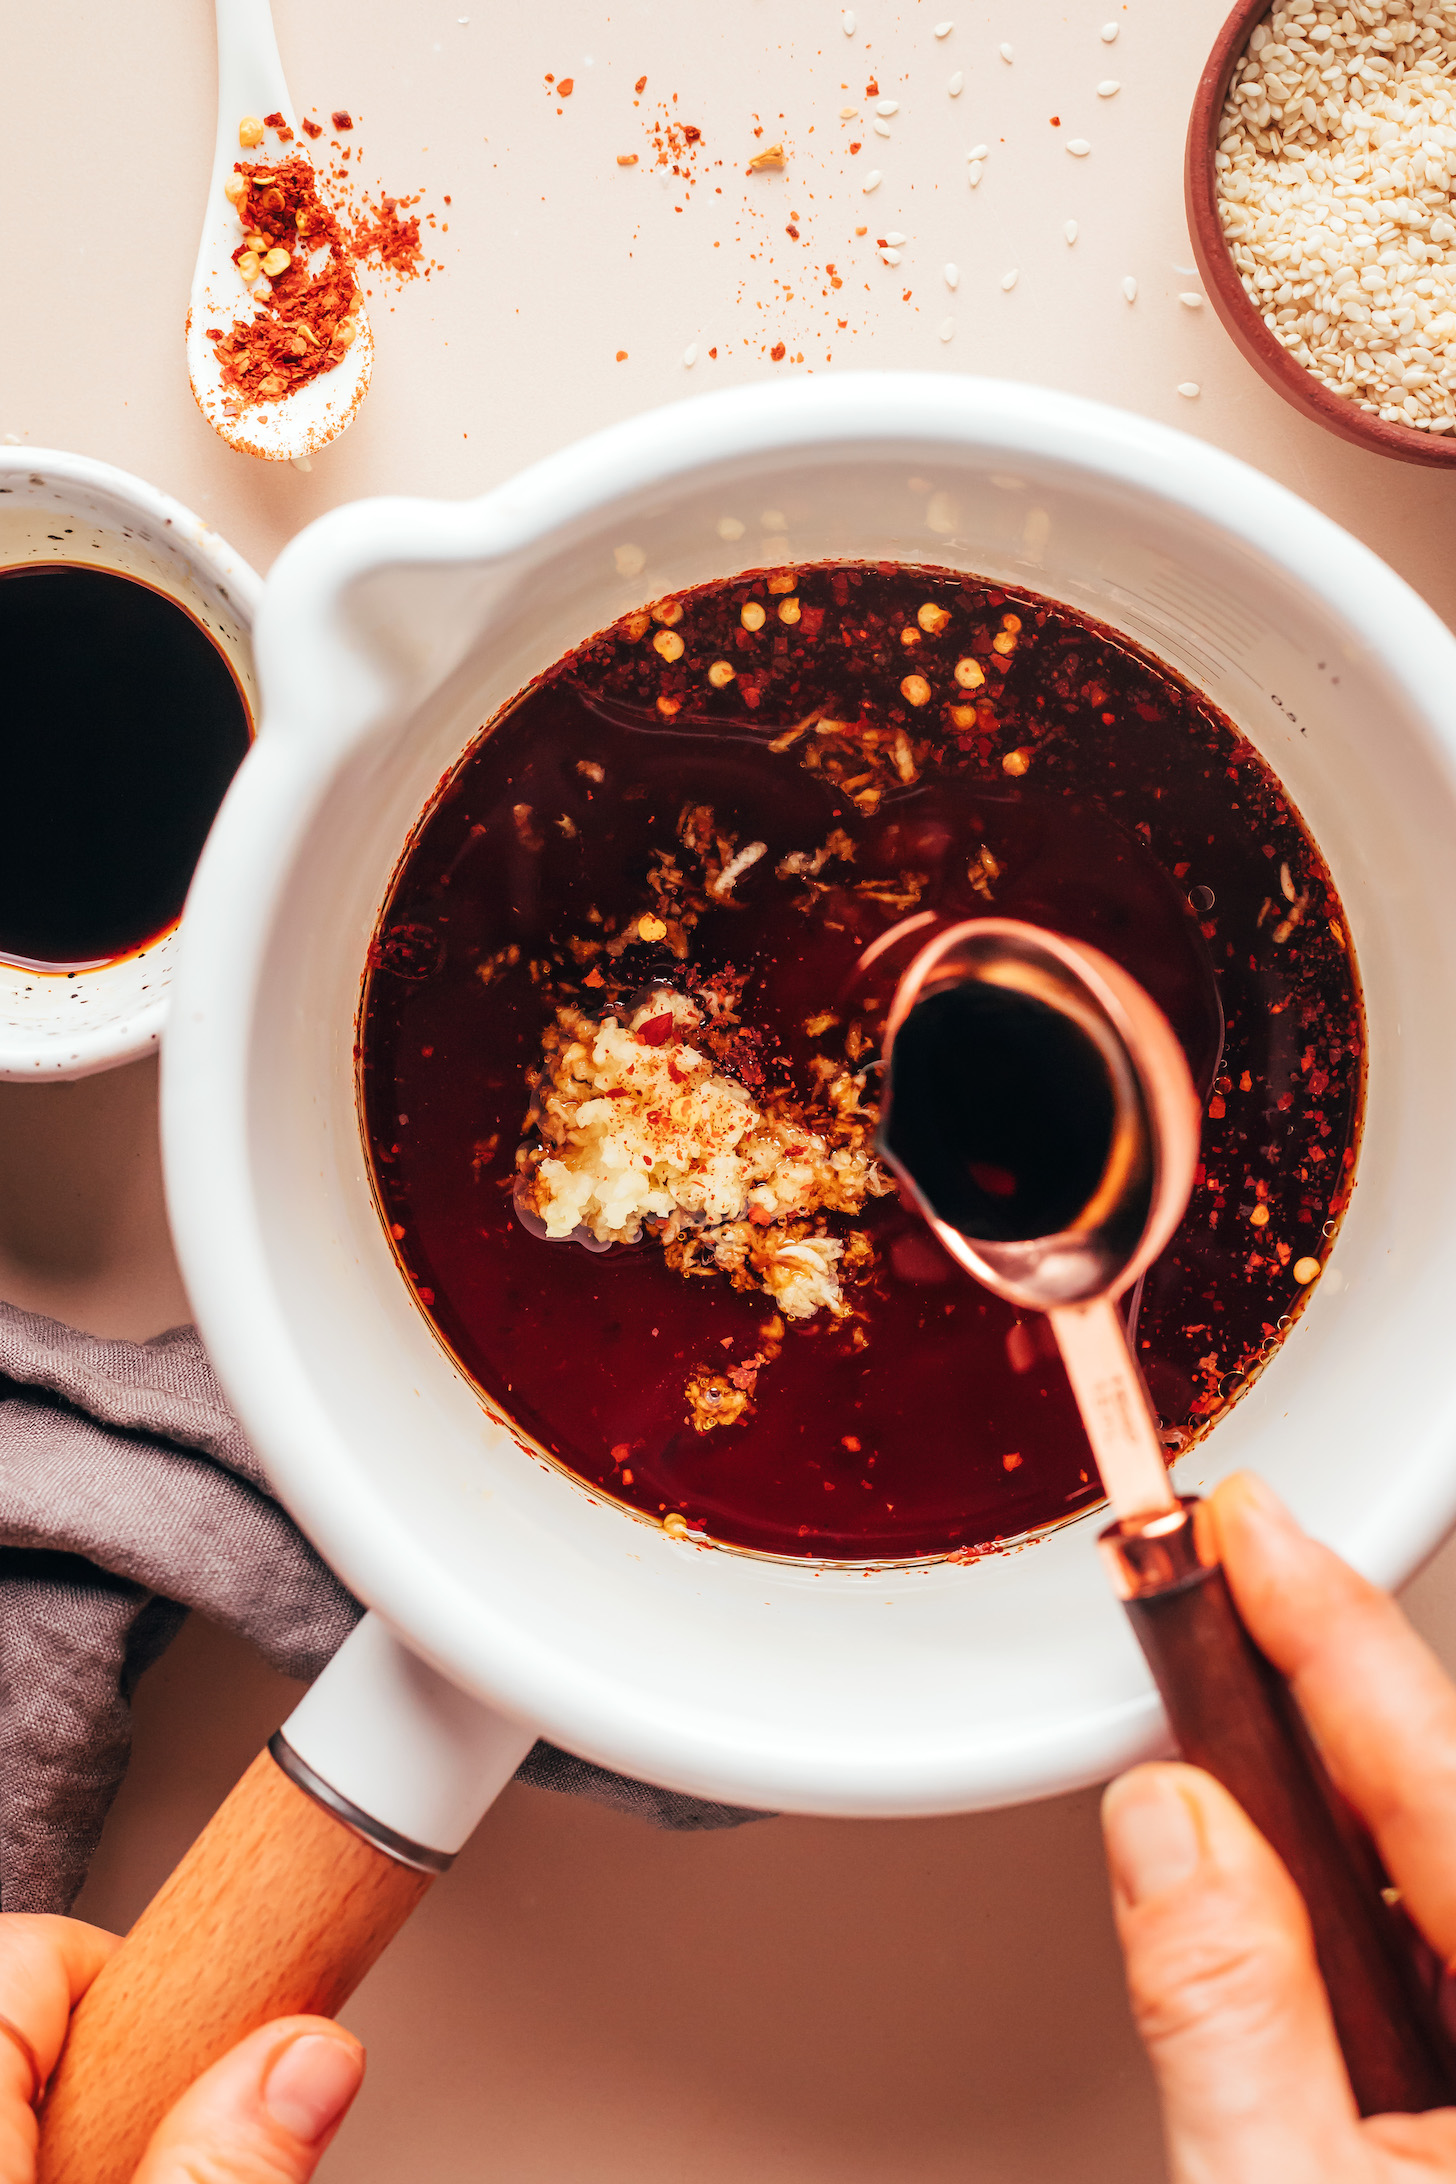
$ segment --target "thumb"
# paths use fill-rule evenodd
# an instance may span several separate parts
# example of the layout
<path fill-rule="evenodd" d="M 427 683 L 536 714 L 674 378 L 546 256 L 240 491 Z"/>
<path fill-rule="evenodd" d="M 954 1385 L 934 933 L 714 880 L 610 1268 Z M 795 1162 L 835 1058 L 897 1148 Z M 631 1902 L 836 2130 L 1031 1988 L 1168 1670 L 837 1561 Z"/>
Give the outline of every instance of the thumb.
<path fill-rule="evenodd" d="M 366 2058 L 358 2041 L 331 2020 L 298 2016 L 261 2027 L 207 2071 L 158 2125 L 135 2176 L 135 2184 L 307 2184 L 362 2082 Z"/>
<path fill-rule="evenodd" d="M 1103 1801 L 1104 1834 L 1133 2013 L 1158 2081 L 1174 2184 L 1223 2184 L 1254 2177 L 1280 2178 L 1280 2184 L 1334 2184 L 1360 2160 L 1356 2113 L 1313 1951 L 1305 1906 L 1281 1862 L 1225 1790 L 1203 1772 L 1181 1764 L 1140 1767 L 1109 1786 Z"/>

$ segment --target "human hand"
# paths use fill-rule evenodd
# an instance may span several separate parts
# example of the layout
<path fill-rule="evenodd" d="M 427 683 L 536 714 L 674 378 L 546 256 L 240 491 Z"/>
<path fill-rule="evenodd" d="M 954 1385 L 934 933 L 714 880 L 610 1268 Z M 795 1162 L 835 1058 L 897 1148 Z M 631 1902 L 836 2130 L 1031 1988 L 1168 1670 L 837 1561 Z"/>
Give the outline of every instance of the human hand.
<path fill-rule="evenodd" d="M 274 2021 L 248 2036 L 199 2079 L 160 2123 L 135 2174 L 134 2184 L 307 2184 L 362 2082 L 365 2054 L 356 2039 L 329 2019 L 301 2016 Z M 60 1916 L 0 1915 L 0 2021 L 0 2088 L 0 2184 L 35 2184 L 38 2128 L 32 2100 L 60 2055 L 71 2011 L 119 1944 L 118 1936 Z"/>
<path fill-rule="evenodd" d="M 1173 2184 L 1410 2184 L 1456 2178 L 1456 2109 L 1359 2119 L 1316 1963 L 1304 1904 L 1282 1864 L 1230 1796 L 1200 1769 L 1170 1764 L 1136 1768 L 1110 1786 L 1103 1800 L 1103 1827 L 1133 2012 L 1158 2080 Z M 1456 1689 L 1392 1600 L 1303 1533 L 1264 1482 L 1242 1473 L 1224 1482 L 1204 1506 L 1240 1613 L 1253 1638 L 1288 1680 L 1337 1785 L 1364 1818 L 1405 1907 L 1444 1965 L 1456 1959 Z"/>

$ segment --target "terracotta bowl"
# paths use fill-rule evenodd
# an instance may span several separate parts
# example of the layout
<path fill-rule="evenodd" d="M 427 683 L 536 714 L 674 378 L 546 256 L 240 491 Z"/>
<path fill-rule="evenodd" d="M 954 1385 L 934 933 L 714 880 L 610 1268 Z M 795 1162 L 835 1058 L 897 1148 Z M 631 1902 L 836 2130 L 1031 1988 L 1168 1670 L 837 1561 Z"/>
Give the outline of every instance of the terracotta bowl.
<path fill-rule="evenodd" d="M 1229 335 L 1261 376 L 1297 409 L 1343 439 L 1380 454 L 1431 466 L 1456 466 L 1456 435 L 1431 435 L 1385 421 L 1333 395 L 1274 339 L 1247 295 L 1224 238 L 1218 211 L 1214 162 L 1219 124 L 1229 83 L 1255 26 L 1269 11 L 1269 0 L 1240 0 L 1226 20 L 1201 75 L 1193 103 L 1185 153 L 1185 196 L 1190 236 L 1205 289 Z"/>

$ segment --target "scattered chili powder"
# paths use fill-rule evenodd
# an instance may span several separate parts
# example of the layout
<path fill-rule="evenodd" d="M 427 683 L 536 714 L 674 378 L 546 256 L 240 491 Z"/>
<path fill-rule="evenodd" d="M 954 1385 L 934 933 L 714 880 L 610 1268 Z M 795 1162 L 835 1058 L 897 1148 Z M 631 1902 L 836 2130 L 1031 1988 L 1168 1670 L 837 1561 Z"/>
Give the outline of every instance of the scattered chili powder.
<path fill-rule="evenodd" d="M 419 216 L 414 215 L 402 220 L 399 216 L 399 208 L 417 200 L 400 199 L 383 195 L 377 213 L 370 199 L 365 196 L 363 212 L 355 219 L 350 238 L 353 254 L 357 259 L 374 258 L 384 268 L 406 279 L 418 270 L 422 256 Z"/>
<path fill-rule="evenodd" d="M 311 162 L 299 155 L 274 165 L 235 164 L 246 185 L 237 208 L 245 239 L 232 254 L 236 263 L 250 251 L 249 237 L 262 237 L 266 251 L 285 250 L 289 263 L 254 294 L 262 309 L 223 332 L 208 330 L 216 346 L 224 386 L 234 392 L 241 406 L 281 398 L 339 363 L 356 336 L 361 299 L 348 244 L 334 215 L 320 200 Z M 309 259 L 323 249 L 328 259 L 318 272 L 309 271 Z"/>

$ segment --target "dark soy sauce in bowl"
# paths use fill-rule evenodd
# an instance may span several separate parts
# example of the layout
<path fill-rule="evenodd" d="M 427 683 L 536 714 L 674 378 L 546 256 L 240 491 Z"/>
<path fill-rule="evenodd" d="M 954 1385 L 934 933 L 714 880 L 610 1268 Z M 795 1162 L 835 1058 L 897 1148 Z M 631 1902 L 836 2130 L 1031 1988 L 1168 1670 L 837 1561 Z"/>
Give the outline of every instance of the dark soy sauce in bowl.
<path fill-rule="evenodd" d="M 52 973 L 93 966 L 133 953 L 164 934 L 178 919 L 198 856 L 228 784 L 247 750 L 251 731 L 247 705 L 230 665 L 207 631 L 176 601 L 140 581 L 102 569 L 64 564 L 27 564 L 0 571 L 0 759 L 5 791 L 0 833 L 0 960 Z"/>

